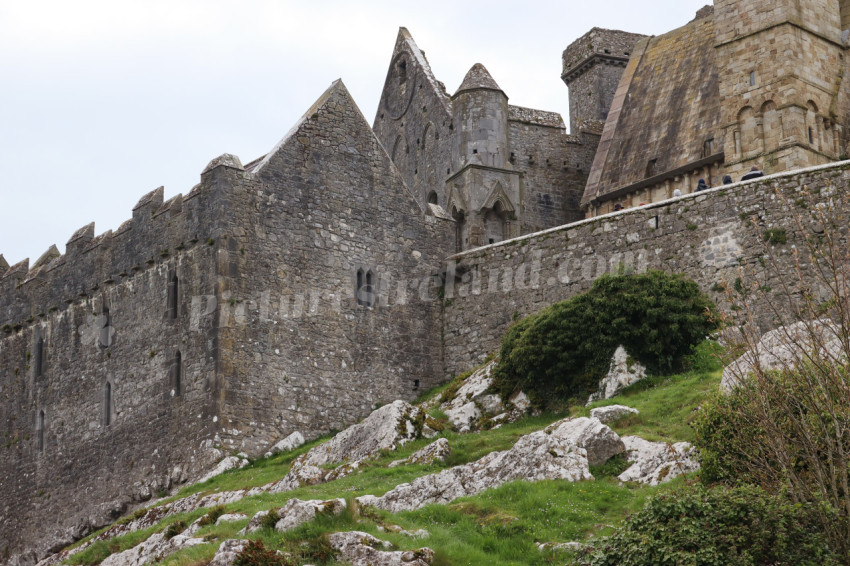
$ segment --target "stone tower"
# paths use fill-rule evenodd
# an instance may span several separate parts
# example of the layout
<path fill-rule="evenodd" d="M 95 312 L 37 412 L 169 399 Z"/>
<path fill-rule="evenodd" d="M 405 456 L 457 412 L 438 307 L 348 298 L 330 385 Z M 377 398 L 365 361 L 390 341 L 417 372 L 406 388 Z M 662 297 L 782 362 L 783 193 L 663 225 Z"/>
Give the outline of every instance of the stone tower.
<path fill-rule="evenodd" d="M 848 2 L 836 0 L 715 0 L 715 42 L 720 85 L 721 127 L 725 133 L 725 171 L 735 179 L 755 165 L 763 168 L 766 173 L 790 170 L 833 161 L 841 155 L 844 121 L 841 92 L 847 88 L 842 82 L 843 57 L 845 49 L 842 34 L 842 17 L 847 18 Z"/>
<path fill-rule="evenodd" d="M 452 98 L 454 133 L 452 144 L 452 171 L 457 171 L 446 180 L 446 190 L 448 209 L 457 223 L 458 248 L 465 249 L 496 242 L 519 235 L 522 229 L 516 219 L 520 217 L 519 204 L 521 200 L 521 175 L 511 166 L 508 127 L 509 110 L 508 98 L 483 65 L 475 63 Z"/>
<path fill-rule="evenodd" d="M 601 133 L 621 77 L 631 56 L 633 47 L 644 35 L 615 30 L 611 30 L 594 27 L 589 32 L 569 45 L 562 54 L 563 70 L 561 77 L 569 89 L 570 117 L 570 130 L 574 135 L 583 130 Z"/>

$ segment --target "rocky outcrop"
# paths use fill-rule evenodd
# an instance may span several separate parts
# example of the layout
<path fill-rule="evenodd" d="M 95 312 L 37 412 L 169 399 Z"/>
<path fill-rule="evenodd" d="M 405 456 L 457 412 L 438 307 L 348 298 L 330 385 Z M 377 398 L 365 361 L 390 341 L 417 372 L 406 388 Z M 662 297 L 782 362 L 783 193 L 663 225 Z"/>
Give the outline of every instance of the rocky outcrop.
<path fill-rule="evenodd" d="M 600 381 L 598 390 L 589 397 L 587 404 L 603 399 L 609 399 L 617 395 L 621 390 L 646 377 L 646 368 L 638 362 L 630 357 L 626 351 L 622 346 L 618 346 L 613 355 L 610 363 L 609 370 L 605 377 Z"/>
<path fill-rule="evenodd" d="M 231 566 L 237 557 L 247 546 L 249 542 L 247 539 L 229 539 L 222 542 L 218 549 L 209 566 Z"/>
<path fill-rule="evenodd" d="M 800 321 L 794 324 L 778 328 L 764 334 L 754 348 L 746 352 L 724 369 L 720 387 L 722 391 L 729 392 L 743 379 L 750 375 L 754 368 L 759 367 L 763 370 L 777 370 L 793 368 L 802 362 L 812 359 L 813 355 L 835 362 L 846 361 L 847 354 L 844 350 L 840 339 L 841 329 L 829 320 Z"/>
<path fill-rule="evenodd" d="M 617 478 L 624 482 L 637 482 L 654 486 L 672 479 L 680 475 L 698 470 L 700 466 L 696 459 L 695 449 L 687 442 L 682 442 L 671 444 L 660 442 L 651 442 L 636 436 L 627 436 L 622 438 L 626 448 L 627 460 L 633 464 Z"/>
<path fill-rule="evenodd" d="M 499 361 L 493 360 L 471 374 L 457 390 L 452 398 L 442 403 L 439 408 L 444 412 L 454 428 L 459 432 L 464 433 L 478 430 L 482 421 L 490 419 L 491 423 L 511 422 L 527 414 L 530 407 L 530 403 L 526 395 L 522 392 L 515 393 L 509 400 L 506 406 L 498 395 L 489 391 L 494 381 L 492 375 Z"/>
<path fill-rule="evenodd" d="M 318 515 L 324 513 L 338 515 L 347 508 L 345 499 L 335 499 L 326 501 L 316 500 L 303 501 L 298 499 L 290 499 L 278 512 L 279 519 L 275 525 L 276 530 L 282 532 L 288 531 L 314 519 Z"/>
<path fill-rule="evenodd" d="M 603 464 L 612 457 L 623 452 L 625 448 L 624 443 L 615 432 L 595 418 L 580 417 L 565 419 L 547 427 L 546 432 L 562 439 L 581 448 L 585 449 L 589 466 L 594 466 Z"/>
<path fill-rule="evenodd" d="M 247 515 L 240 513 L 233 513 L 229 514 L 224 514 L 218 517 L 215 524 L 220 525 L 227 522 L 235 522 L 247 519 Z"/>
<path fill-rule="evenodd" d="M 237 456 L 230 456 L 221 460 L 215 468 L 209 472 L 197 481 L 201 483 L 226 472 L 235 469 L 243 468 L 250 463 L 247 459 Z"/>
<path fill-rule="evenodd" d="M 434 552 L 428 548 L 424 548 L 414 551 L 391 551 L 392 545 L 365 532 L 351 531 L 330 534 L 328 538 L 332 547 L 339 551 L 341 560 L 356 566 L 395 566 L 399 565 L 418 566 L 427 566 L 434 560 Z"/>
<path fill-rule="evenodd" d="M 555 433 L 557 426 L 551 430 L 534 432 L 520 438 L 510 450 L 493 452 L 474 462 L 444 470 L 438 473 L 420 477 L 408 484 L 402 484 L 380 497 L 369 495 L 358 498 L 360 504 L 373 506 L 394 512 L 417 509 L 428 504 L 449 502 L 459 497 L 473 495 L 514 480 L 539 481 L 551 479 L 574 481 L 593 479 L 589 471 L 587 458 L 585 450 Z"/>
<path fill-rule="evenodd" d="M 599 407 L 590 410 L 591 417 L 596 419 L 605 424 L 611 423 L 627 416 L 640 414 L 638 410 L 624 405 L 609 405 L 611 406 Z"/>
<path fill-rule="evenodd" d="M 429 465 L 435 462 L 444 462 L 451 453 L 451 451 L 448 440 L 444 438 L 440 438 L 434 442 L 415 452 L 407 458 L 391 462 L 388 467 L 396 467 L 400 465 L 410 464 Z"/>
<path fill-rule="evenodd" d="M 283 479 L 271 486 L 269 490 L 273 493 L 288 491 L 307 485 L 312 485 L 341 478 L 357 468 L 358 462 L 375 456 L 382 451 L 391 451 L 408 442 L 422 436 L 434 436 L 437 432 L 427 426 L 425 412 L 401 400 L 397 400 L 376 410 L 360 423 L 352 426 L 339 433 L 330 440 L 315 447 L 295 460 L 289 472 Z M 339 472 L 335 470 L 328 471 L 320 467 L 347 462 L 349 467 Z"/>
<path fill-rule="evenodd" d="M 110 555 L 101 562 L 101 566 L 138 566 L 159 561 L 171 554 L 187 547 L 205 544 L 203 538 L 196 538 L 182 534 L 177 534 L 168 538 L 168 531 L 164 533 L 156 533 L 140 544 L 123 552 Z"/>
<path fill-rule="evenodd" d="M 270 457 L 277 454 L 291 451 L 301 446 L 306 442 L 303 436 L 300 432 L 296 431 L 274 445 L 269 451 L 265 453 L 264 457 Z"/>

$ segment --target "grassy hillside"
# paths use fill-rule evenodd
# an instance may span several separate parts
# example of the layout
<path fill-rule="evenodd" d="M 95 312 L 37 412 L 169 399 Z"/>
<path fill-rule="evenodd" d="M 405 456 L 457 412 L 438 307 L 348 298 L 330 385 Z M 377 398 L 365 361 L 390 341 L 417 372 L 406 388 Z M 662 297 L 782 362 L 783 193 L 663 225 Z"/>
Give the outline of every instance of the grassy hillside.
<path fill-rule="evenodd" d="M 164 564 L 203 565 L 213 557 L 221 541 L 230 538 L 260 538 L 268 548 L 282 549 L 300 558 L 302 564 L 335 564 L 324 560 L 329 554 L 321 535 L 342 530 L 361 530 L 390 541 L 401 549 L 431 548 L 437 552 L 437 564 L 532 564 L 569 563 L 570 555 L 565 551 L 539 551 L 538 542 L 585 542 L 610 533 L 628 513 L 641 509 L 647 497 L 669 489 L 689 479 L 678 479 L 657 488 L 620 484 L 616 477 L 625 467 L 624 460 L 616 458 L 601 467 L 590 469 L 597 480 L 575 483 L 552 481 L 536 483 L 516 482 L 444 505 L 432 505 L 419 510 L 395 514 L 371 509 L 358 512 L 352 509 L 354 497 L 366 494 L 379 495 L 414 478 L 477 459 L 492 451 L 509 449 L 518 438 L 562 418 L 566 414 L 543 414 L 480 433 L 458 434 L 447 430 L 442 433 L 453 449 L 449 461 L 429 466 L 411 465 L 388 468 L 387 463 L 407 456 L 434 440 L 420 439 L 368 463 L 360 472 L 336 481 L 279 494 L 266 493 L 240 500 L 214 512 L 243 513 L 250 517 L 259 511 L 283 506 L 288 499 L 328 499 L 342 496 L 349 501 L 349 510 L 339 516 L 323 516 L 288 533 L 278 533 L 269 527 L 246 537 L 236 533 L 248 523 L 243 521 L 207 526 L 196 535 L 210 542 L 178 552 L 164 560 Z M 719 386 L 720 372 L 705 344 L 694 359 L 693 370 L 685 374 L 644 380 L 615 399 L 569 409 L 573 416 L 588 415 L 590 407 L 618 403 L 637 408 L 641 414 L 610 425 L 621 435 L 637 434 L 647 439 L 672 442 L 693 440 L 688 423 L 704 396 Z M 177 495 L 160 503 L 197 493 L 204 494 L 264 485 L 284 477 L 294 459 L 323 440 L 319 439 L 290 453 L 254 462 L 249 467 L 227 473 L 206 482 L 184 488 Z M 97 564 L 108 555 L 134 546 L 151 535 L 182 523 L 186 525 L 211 510 L 203 509 L 194 512 L 170 517 L 154 527 L 95 544 L 68 559 L 70 564 Z M 425 529 L 430 535 L 421 539 L 390 531 L 394 525 L 409 531 Z"/>

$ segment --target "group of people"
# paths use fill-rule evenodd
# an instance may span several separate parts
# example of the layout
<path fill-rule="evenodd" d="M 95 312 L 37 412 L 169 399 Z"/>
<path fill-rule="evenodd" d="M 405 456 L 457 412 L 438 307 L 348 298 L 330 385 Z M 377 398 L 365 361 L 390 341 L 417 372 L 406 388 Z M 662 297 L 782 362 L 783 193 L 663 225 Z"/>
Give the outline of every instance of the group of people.
<path fill-rule="evenodd" d="M 745 181 L 763 176 L 764 174 L 759 168 L 758 166 L 752 166 L 749 172 L 742 176 L 741 181 Z M 706 190 L 710 188 L 702 177 L 700 178 L 694 192 L 698 192 Z M 733 178 L 729 175 L 725 175 L 723 178 L 723 185 L 733 184 Z M 673 197 L 679 197 L 683 195 L 680 189 L 675 189 L 673 193 Z M 624 206 L 620 203 L 614 205 L 614 211 L 624 210 Z M 641 203 L 642 205 L 646 203 Z"/>

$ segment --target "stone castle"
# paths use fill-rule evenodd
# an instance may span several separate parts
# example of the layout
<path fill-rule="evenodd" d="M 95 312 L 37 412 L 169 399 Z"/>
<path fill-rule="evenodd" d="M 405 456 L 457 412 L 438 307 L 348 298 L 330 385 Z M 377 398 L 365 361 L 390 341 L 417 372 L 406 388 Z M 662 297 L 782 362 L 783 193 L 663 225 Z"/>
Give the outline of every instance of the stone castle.
<path fill-rule="evenodd" d="M 720 281 L 734 279 L 741 266 L 758 265 L 758 238 L 747 224 L 788 227 L 790 245 L 801 237 L 778 198 L 819 202 L 848 187 L 850 164 L 842 162 L 850 139 L 850 88 L 844 81 L 850 20 L 850 0 L 717 0 L 682 27 L 657 37 L 595 28 L 565 48 L 562 77 L 570 91 L 570 135 L 560 115 L 513 105 L 483 65 L 475 64 L 452 96 L 437 78 L 406 28 L 399 31 L 375 121 L 370 126 L 341 82 L 336 80 L 269 153 L 247 164 L 227 153 L 211 161 L 192 190 L 164 201 L 162 187 L 144 195 L 122 226 L 96 236 L 93 223 L 75 232 L 62 255 L 54 246 L 35 262 L 0 262 L 0 561 L 26 564 L 117 518 L 129 508 L 200 475 L 227 454 L 261 455 L 294 430 L 312 438 L 355 422 L 381 403 L 410 398 L 485 359 L 513 320 L 588 288 L 595 277 L 621 268 L 658 268 L 690 274 L 707 293 Z M 755 164 L 769 175 L 756 181 L 720 186 L 724 174 L 737 180 Z M 693 195 L 699 177 L 717 189 Z"/>

